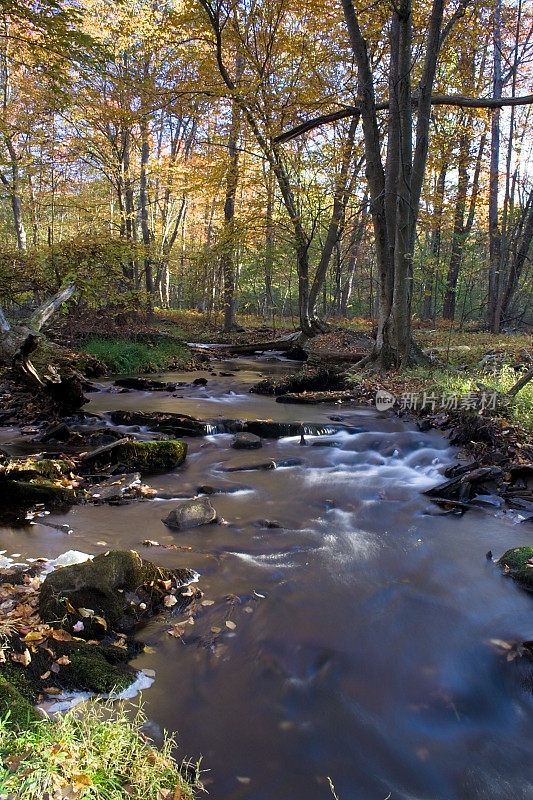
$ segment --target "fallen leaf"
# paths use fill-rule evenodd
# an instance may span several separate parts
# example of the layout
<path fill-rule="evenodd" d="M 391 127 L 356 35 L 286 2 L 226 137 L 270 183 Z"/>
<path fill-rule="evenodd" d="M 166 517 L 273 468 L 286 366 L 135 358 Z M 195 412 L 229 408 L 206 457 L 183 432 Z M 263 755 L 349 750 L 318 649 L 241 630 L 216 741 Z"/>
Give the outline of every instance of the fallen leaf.
<path fill-rule="evenodd" d="M 31 642 L 35 643 L 43 641 L 45 638 L 41 632 L 37 631 L 29 631 L 24 638 L 24 642 Z"/>
<path fill-rule="evenodd" d="M 31 656 L 29 651 L 26 647 L 26 650 L 22 654 L 16 653 L 11 653 L 11 659 L 13 662 L 22 664 L 24 666 L 28 666 L 31 661 Z"/>
<path fill-rule="evenodd" d="M 51 638 L 57 641 L 61 641 L 65 642 L 74 640 L 70 633 L 62 629 L 59 629 L 52 632 Z"/>
<path fill-rule="evenodd" d="M 40 676 L 40 679 L 43 680 L 47 680 L 50 676 L 51 673 L 50 670 L 48 670 Z"/>
<path fill-rule="evenodd" d="M 216 601 L 210 600 L 203 600 L 201 604 L 203 606 L 209 606 L 214 605 L 214 602 Z"/>
<path fill-rule="evenodd" d="M 42 690 L 45 694 L 53 696 L 57 696 L 62 694 L 62 690 L 57 687 L 47 687 Z"/>
<path fill-rule="evenodd" d="M 65 655 L 64 655 L 57 659 L 55 663 L 61 666 L 63 666 L 67 665 L 71 663 L 69 658 Z"/>
<path fill-rule="evenodd" d="M 177 604 L 178 601 L 174 595 L 166 595 L 164 599 L 163 603 L 165 607 L 170 608 Z"/>
<path fill-rule="evenodd" d="M 77 610 L 80 615 L 85 618 L 93 617 L 95 613 L 93 609 L 85 608 L 81 607 L 77 609 Z"/>
<path fill-rule="evenodd" d="M 76 791 L 84 787 L 88 787 L 93 785 L 93 782 L 90 777 L 84 774 L 72 774 L 72 782 Z"/>
<path fill-rule="evenodd" d="M 171 629 L 167 630 L 167 633 L 172 636 L 176 638 L 180 638 L 184 633 L 184 629 L 178 626 L 179 625 L 174 625 Z"/>
<path fill-rule="evenodd" d="M 107 626 L 107 622 L 103 617 L 99 616 L 94 616 L 94 621 L 100 625 L 106 630 L 107 630 L 108 624 Z"/>
<path fill-rule="evenodd" d="M 77 613 L 75 608 L 70 602 L 67 597 L 64 600 L 66 608 L 69 613 L 73 614 Z"/>
<path fill-rule="evenodd" d="M 235 630 L 237 626 L 236 625 L 233 621 L 229 620 L 228 619 L 225 623 L 226 627 L 231 630 Z"/>

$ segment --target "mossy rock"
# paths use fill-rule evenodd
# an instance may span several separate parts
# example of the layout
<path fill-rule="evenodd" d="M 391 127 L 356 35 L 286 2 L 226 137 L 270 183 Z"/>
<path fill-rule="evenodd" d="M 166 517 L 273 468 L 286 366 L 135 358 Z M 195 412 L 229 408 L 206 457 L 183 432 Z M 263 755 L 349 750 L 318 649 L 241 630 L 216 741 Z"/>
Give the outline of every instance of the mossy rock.
<path fill-rule="evenodd" d="M 158 440 L 145 442 L 132 441 L 121 444 L 113 451 L 117 461 L 125 467 L 127 471 L 140 471 L 146 473 L 162 472 L 177 467 L 185 460 L 187 452 L 187 444 L 178 440 Z"/>
<path fill-rule="evenodd" d="M 5 718 L 8 714 L 9 724 L 19 729 L 27 728 L 31 723 L 43 719 L 37 711 L 30 703 L 13 685 L 0 675 L 0 717 Z"/>
<path fill-rule="evenodd" d="M 40 460 L 30 458 L 23 460 L 12 461 L 0 471 L 6 479 L 13 480 L 29 481 L 35 479 L 46 479 L 52 481 L 57 480 L 67 474 L 74 468 L 74 463 L 64 459 L 42 459 Z"/>
<path fill-rule="evenodd" d="M 50 573 L 42 584 L 39 601 L 39 611 L 43 620 L 51 624 L 59 624 L 72 633 L 75 623 L 83 622 L 82 636 L 92 638 L 101 638 L 111 629 L 125 631 L 130 630 L 137 621 L 151 614 L 164 597 L 157 583 L 176 578 L 178 583 L 185 584 L 194 576 L 189 570 L 172 571 L 158 567 L 151 562 L 144 560 L 135 551 L 110 551 L 83 563 L 65 567 Z M 93 616 L 84 616 L 84 612 L 78 612 L 80 608 L 93 611 Z M 145 608 L 140 608 L 141 599 Z"/>
<path fill-rule="evenodd" d="M 529 559 L 533 559 L 533 546 L 524 546 L 507 550 L 499 560 L 500 567 L 508 568 L 510 576 L 523 588 L 533 592 L 533 561 L 531 564 Z"/>
<path fill-rule="evenodd" d="M 43 646 L 32 647 L 31 660 L 25 667 L 8 659 L 0 667 L 0 674 L 27 703 L 35 702 L 41 693 L 45 692 L 46 688 L 52 686 L 68 691 L 88 691 L 99 694 L 106 694 L 123 691 L 136 679 L 136 671 L 127 664 L 127 660 L 132 654 L 131 650 L 120 647 L 89 644 L 79 640 L 61 641 L 50 639 Z M 10 639 L 10 647 L 16 652 L 23 652 L 28 645 L 16 635 Z M 53 673 L 50 668 L 59 658 L 67 655 L 68 662 L 60 665 L 59 670 Z M 44 680 L 41 676 L 48 674 Z"/>
<path fill-rule="evenodd" d="M 25 509 L 39 503 L 54 507 L 63 507 L 72 504 L 75 499 L 74 492 L 67 487 L 58 485 L 57 481 L 73 469 L 73 463 L 67 460 L 39 459 L 29 458 L 22 460 L 10 461 L 0 468 L 0 505 L 5 509 Z"/>
<path fill-rule="evenodd" d="M 38 504 L 43 504 L 47 506 L 56 508 L 65 507 L 72 504 L 75 500 L 74 492 L 65 487 L 59 486 L 50 481 L 42 479 L 33 481 L 24 481 L 0 480 L 0 507 L 5 510 L 14 509 L 26 509 Z"/>

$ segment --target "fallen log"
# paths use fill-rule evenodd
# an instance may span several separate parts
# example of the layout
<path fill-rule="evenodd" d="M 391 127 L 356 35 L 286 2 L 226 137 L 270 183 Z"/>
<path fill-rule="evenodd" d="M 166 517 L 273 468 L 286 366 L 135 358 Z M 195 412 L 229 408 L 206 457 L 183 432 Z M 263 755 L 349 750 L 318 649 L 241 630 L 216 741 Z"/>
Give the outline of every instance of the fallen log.
<path fill-rule="evenodd" d="M 305 358 L 308 356 L 299 344 L 300 334 L 297 332 L 287 337 L 269 340 L 261 342 L 253 342 L 235 345 L 223 345 L 220 349 L 232 355 L 252 355 L 257 352 L 275 351 L 288 352 L 295 352 L 300 351 Z"/>

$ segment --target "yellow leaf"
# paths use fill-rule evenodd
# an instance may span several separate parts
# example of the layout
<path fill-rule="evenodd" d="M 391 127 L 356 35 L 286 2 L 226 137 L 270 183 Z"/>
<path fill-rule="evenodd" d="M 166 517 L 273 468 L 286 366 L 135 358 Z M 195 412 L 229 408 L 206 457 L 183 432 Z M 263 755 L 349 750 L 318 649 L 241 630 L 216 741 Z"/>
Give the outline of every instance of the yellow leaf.
<path fill-rule="evenodd" d="M 30 631 L 24 638 L 25 643 L 26 642 L 38 642 L 44 639 L 45 638 L 41 632 L 35 631 Z"/>
<path fill-rule="evenodd" d="M 94 616 L 94 621 L 98 623 L 100 625 L 106 630 L 107 630 L 107 624 L 106 620 L 102 617 L 98 616 Z"/>
<path fill-rule="evenodd" d="M 74 774 L 72 777 L 72 782 L 76 790 L 93 785 L 93 783 L 90 777 L 84 774 Z"/>

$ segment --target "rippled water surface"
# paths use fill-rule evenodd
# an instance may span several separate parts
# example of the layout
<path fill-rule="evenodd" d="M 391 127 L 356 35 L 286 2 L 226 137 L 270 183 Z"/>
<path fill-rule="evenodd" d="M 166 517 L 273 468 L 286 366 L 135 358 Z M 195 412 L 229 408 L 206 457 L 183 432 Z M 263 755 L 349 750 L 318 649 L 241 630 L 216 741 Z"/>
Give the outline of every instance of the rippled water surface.
<path fill-rule="evenodd" d="M 295 369 L 292 365 L 271 366 L 238 362 L 234 377 L 209 376 L 205 389 L 185 387 L 176 394 L 96 394 L 91 401 L 90 410 L 130 409 L 176 411 L 204 418 L 261 418 L 321 422 L 335 415 L 358 432 L 308 438 L 304 448 L 297 437 L 265 441 L 262 451 L 239 452 L 230 448 L 231 436 L 219 435 L 190 440 L 188 461 L 181 469 L 149 481 L 175 498 L 192 496 L 201 484 L 234 491 L 211 497 L 223 522 L 180 534 L 167 530 L 160 520 L 175 506 L 175 500 L 143 502 L 120 507 L 81 506 L 53 520 L 71 525 L 72 536 L 38 525 L 20 530 L 0 529 L 0 547 L 29 556 L 56 555 L 70 548 L 95 553 L 110 547 L 135 547 L 161 564 L 196 568 L 207 605 L 199 604 L 181 639 L 166 633 L 179 618 L 157 617 L 139 635 L 153 649 L 137 658 L 136 666 L 156 669 L 156 684 L 143 695 L 154 736 L 162 727 L 178 732 L 179 756 L 203 757 L 207 789 L 215 800 L 316 800 L 331 798 L 327 777 L 334 782 L 339 800 L 436 800 L 527 800 L 533 799 L 533 712 L 531 695 L 516 682 L 513 664 L 508 665 L 487 645 L 487 639 L 533 638 L 533 598 L 518 590 L 484 555 L 491 548 L 496 556 L 512 545 L 531 544 L 531 527 L 473 511 L 461 518 L 441 516 L 420 492 L 441 480 L 441 471 L 457 456 L 441 436 L 369 410 L 281 405 L 246 392 L 259 371 Z M 299 465 L 271 470 L 226 472 L 223 468 L 289 458 L 303 459 Z M 146 538 L 181 546 L 179 550 L 143 549 L 139 543 Z M 279 523 L 281 528 L 262 528 L 265 519 Z"/>

